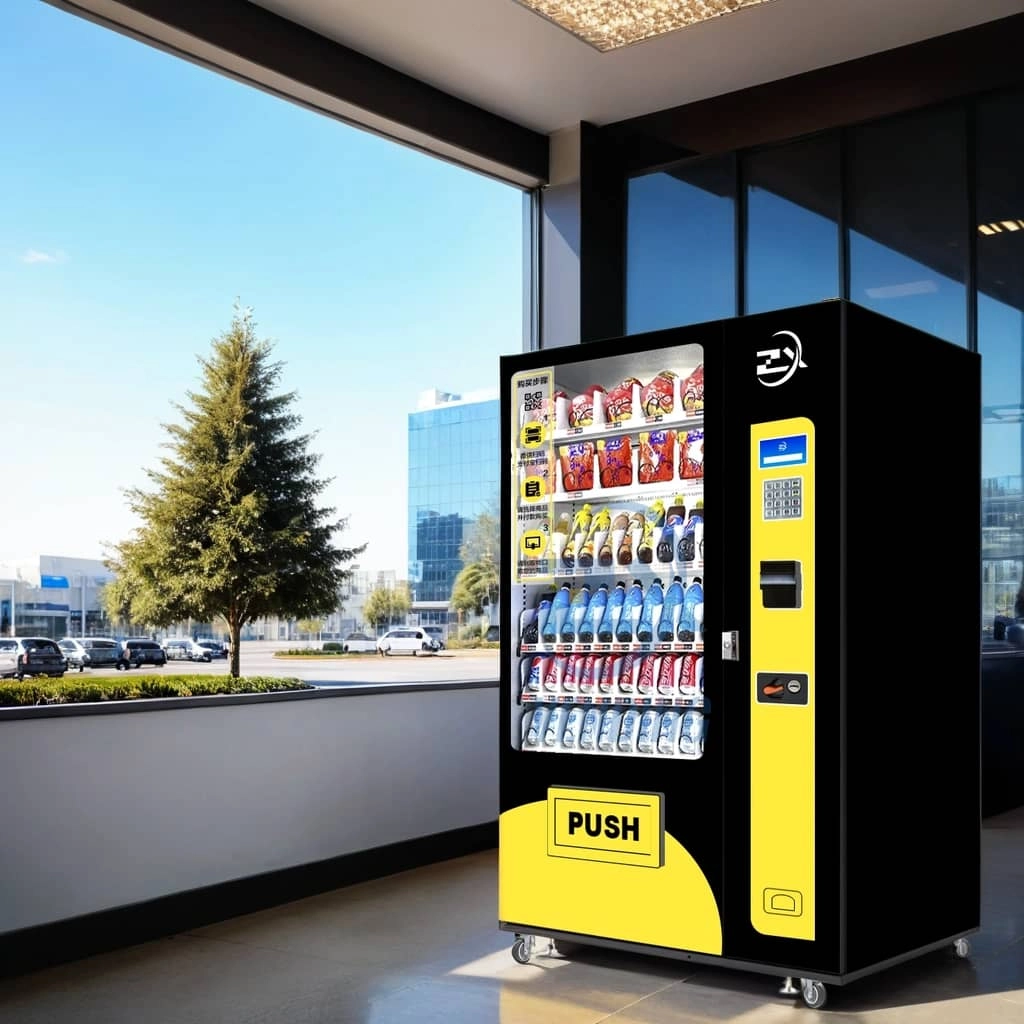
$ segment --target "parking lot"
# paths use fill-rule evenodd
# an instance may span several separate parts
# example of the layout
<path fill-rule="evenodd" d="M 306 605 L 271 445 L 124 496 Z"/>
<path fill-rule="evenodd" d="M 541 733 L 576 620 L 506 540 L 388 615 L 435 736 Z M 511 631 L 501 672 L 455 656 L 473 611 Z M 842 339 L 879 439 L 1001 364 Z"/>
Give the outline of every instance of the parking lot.
<path fill-rule="evenodd" d="M 430 656 L 382 656 L 371 654 L 307 657 L 274 657 L 275 651 L 306 647 L 303 642 L 243 641 L 240 646 L 240 674 L 248 676 L 282 676 L 295 677 L 317 685 L 373 684 L 386 682 L 440 681 L 498 679 L 498 650 L 445 650 Z M 163 667 L 146 666 L 129 669 L 129 673 L 228 674 L 229 662 L 225 659 L 215 659 L 209 663 L 173 660 Z"/>

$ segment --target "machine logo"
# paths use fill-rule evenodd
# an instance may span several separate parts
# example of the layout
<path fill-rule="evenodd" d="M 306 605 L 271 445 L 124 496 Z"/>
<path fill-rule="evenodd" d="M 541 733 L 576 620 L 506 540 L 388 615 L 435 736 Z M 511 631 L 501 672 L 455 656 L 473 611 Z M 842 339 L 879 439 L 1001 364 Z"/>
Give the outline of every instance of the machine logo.
<path fill-rule="evenodd" d="M 802 345 L 798 336 L 793 332 L 784 330 L 775 333 L 772 337 L 776 338 L 781 336 L 791 339 L 792 344 L 785 344 L 784 347 L 759 350 L 756 355 L 757 360 L 756 371 L 758 382 L 767 387 L 777 387 L 791 379 L 798 368 L 807 368 L 802 358 Z"/>

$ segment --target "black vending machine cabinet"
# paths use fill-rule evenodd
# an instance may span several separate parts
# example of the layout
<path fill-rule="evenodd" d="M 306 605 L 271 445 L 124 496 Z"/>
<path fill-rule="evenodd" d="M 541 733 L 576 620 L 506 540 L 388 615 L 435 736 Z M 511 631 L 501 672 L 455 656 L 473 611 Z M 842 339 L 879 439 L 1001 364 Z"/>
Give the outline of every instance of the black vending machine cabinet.
<path fill-rule="evenodd" d="M 963 956 L 980 920 L 980 357 L 843 300 L 501 359 L 503 482 L 500 756 L 499 922 L 516 935 L 515 958 L 528 959 L 536 934 L 799 978 L 808 1005 L 822 1005 L 828 983 L 843 984 L 948 943 Z"/>

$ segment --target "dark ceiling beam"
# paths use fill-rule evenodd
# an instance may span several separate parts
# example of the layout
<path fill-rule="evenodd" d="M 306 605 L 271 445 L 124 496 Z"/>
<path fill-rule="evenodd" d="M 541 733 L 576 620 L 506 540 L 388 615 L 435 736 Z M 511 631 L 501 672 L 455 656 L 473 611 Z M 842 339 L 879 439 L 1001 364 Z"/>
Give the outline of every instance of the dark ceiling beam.
<path fill-rule="evenodd" d="M 544 184 L 548 178 L 548 137 L 540 134 L 458 98 L 244 0 L 115 0 L 49 0 L 53 5 L 103 23 L 205 64 L 211 63 L 182 48 L 180 33 L 235 59 L 216 69 L 243 78 L 227 64 L 240 61 L 333 99 L 346 108 L 354 108 L 354 117 L 325 109 L 341 119 L 432 153 L 431 139 L 439 144 L 435 154 L 502 177 L 501 169 L 508 169 L 507 179 L 521 185 Z M 166 38 L 159 30 L 147 37 L 131 17 L 133 13 L 170 30 Z M 269 88 L 255 76 L 251 84 Z M 366 123 L 360 122 L 359 111 L 368 115 Z M 169 43 L 172 33 L 179 43 Z"/>

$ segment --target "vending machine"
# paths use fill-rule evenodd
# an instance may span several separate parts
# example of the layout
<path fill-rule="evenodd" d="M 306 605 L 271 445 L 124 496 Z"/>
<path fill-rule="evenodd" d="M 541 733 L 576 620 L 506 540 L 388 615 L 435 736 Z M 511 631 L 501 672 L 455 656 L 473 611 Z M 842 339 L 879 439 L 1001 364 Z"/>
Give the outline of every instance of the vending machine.
<path fill-rule="evenodd" d="M 942 946 L 963 957 L 980 922 L 980 362 L 979 355 L 844 301 L 833 302 L 502 358 L 503 475 L 499 867 L 499 927 L 514 933 L 513 956 L 522 963 L 562 941 L 604 946 L 778 975 L 811 1007 L 823 1006 L 828 990 Z"/>

